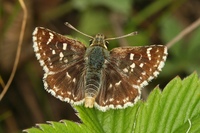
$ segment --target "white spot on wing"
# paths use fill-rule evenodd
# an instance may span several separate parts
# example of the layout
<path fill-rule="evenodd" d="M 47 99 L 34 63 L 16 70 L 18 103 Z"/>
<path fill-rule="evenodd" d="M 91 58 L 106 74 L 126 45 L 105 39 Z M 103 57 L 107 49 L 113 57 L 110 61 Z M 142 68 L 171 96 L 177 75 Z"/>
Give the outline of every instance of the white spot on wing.
<path fill-rule="evenodd" d="M 130 56 L 130 60 L 133 60 L 134 54 L 131 53 Z"/>
<path fill-rule="evenodd" d="M 142 68 L 144 64 L 145 63 L 140 63 L 139 67 L 140 66 Z"/>
<path fill-rule="evenodd" d="M 46 54 L 47 53 L 43 52 L 43 55 L 46 56 Z"/>
<path fill-rule="evenodd" d="M 61 51 L 59 55 L 61 59 L 62 57 L 63 59 L 64 55 Z"/>
<path fill-rule="evenodd" d="M 148 79 L 148 81 L 150 81 L 155 77 L 152 76 L 151 75 Z"/>
<path fill-rule="evenodd" d="M 56 54 L 55 50 L 52 50 L 52 53 L 53 55 Z"/>
<path fill-rule="evenodd" d="M 116 86 L 119 86 L 121 82 L 121 79 L 119 82 L 115 83 Z"/>
<path fill-rule="evenodd" d="M 44 87 L 47 91 L 48 88 L 48 85 L 46 81 L 44 81 Z M 45 76 L 44 77 L 45 79 Z"/>
<path fill-rule="evenodd" d="M 68 93 L 66 94 L 71 95 L 71 92 L 69 91 L 66 92 Z"/>
<path fill-rule="evenodd" d="M 112 88 L 112 84 L 111 85 L 110 83 L 109 88 Z"/>
<path fill-rule="evenodd" d="M 151 56 L 150 52 L 152 48 L 151 46 L 149 49 L 148 47 L 146 54 L 147 52 L 148 59 L 151 60 Z"/>
<path fill-rule="evenodd" d="M 134 85 L 133 83 L 132 87 L 139 89 L 141 88 L 137 85 Z"/>
<path fill-rule="evenodd" d="M 75 83 L 76 82 L 76 78 L 75 77 L 72 81 Z"/>
<path fill-rule="evenodd" d="M 122 70 L 126 73 L 129 71 L 127 70 L 129 69 L 125 68 Z"/>
<path fill-rule="evenodd" d="M 63 61 L 66 63 L 68 62 L 68 59 L 66 58 L 65 57 Z"/>
<path fill-rule="evenodd" d="M 68 72 L 66 74 L 68 78 L 72 78 L 71 77 Z"/>
<path fill-rule="evenodd" d="M 36 35 L 38 31 L 38 27 L 36 27 L 32 35 Z"/>
<path fill-rule="evenodd" d="M 158 67 L 158 69 L 160 72 L 163 67 L 164 65 L 164 63 L 165 62 L 161 61 Z"/>
<path fill-rule="evenodd" d="M 56 73 L 57 72 L 50 71 L 49 70 L 48 75 L 52 75 Z"/>
<path fill-rule="evenodd" d="M 54 96 L 56 96 L 56 94 L 54 90 L 50 89 L 47 91 L 52 94 Z"/>
<path fill-rule="evenodd" d="M 35 52 L 38 52 L 39 50 L 39 49 L 36 42 L 34 42 L 34 46 L 33 47 Z"/>
<path fill-rule="evenodd" d="M 43 69 L 47 74 L 49 71 L 49 70 L 47 66 L 45 65 L 44 64 Z"/>
<path fill-rule="evenodd" d="M 45 64 L 43 60 L 39 60 L 41 66 L 43 66 Z"/>
<path fill-rule="evenodd" d="M 165 61 L 167 57 L 168 56 L 163 56 L 163 60 Z"/>
<path fill-rule="evenodd" d="M 123 100 L 124 103 L 128 101 L 129 101 L 129 97 L 125 98 Z"/>
<path fill-rule="evenodd" d="M 142 75 L 146 75 L 146 72 L 144 71 L 143 70 Z"/>
<path fill-rule="evenodd" d="M 159 73 L 160 72 L 156 71 L 152 74 L 156 77 L 157 77 L 157 76 Z"/>
<path fill-rule="evenodd" d="M 133 63 L 129 66 L 132 68 L 135 68 L 135 63 Z"/>
<path fill-rule="evenodd" d="M 146 86 L 147 84 L 148 86 L 148 82 L 146 80 L 144 81 L 139 85 L 142 87 Z"/>
<path fill-rule="evenodd" d="M 110 103 L 111 102 L 115 100 L 112 98 L 109 99 Z"/>
<path fill-rule="evenodd" d="M 67 46 L 67 43 L 63 43 L 63 50 L 66 50 Z"/>
<path fill-rule="evenodd" d="M 36 56 L 38 60 L 41 58 L 40 54 L 38 53 L 36 53 Z"/>
<path fill-rule="evenodd" d="M 48 40 L 47 43 L 48 44 L 52 41 L 54 36 L 53 33 L 49 32 L 49 36 L 50 35 Z"/>

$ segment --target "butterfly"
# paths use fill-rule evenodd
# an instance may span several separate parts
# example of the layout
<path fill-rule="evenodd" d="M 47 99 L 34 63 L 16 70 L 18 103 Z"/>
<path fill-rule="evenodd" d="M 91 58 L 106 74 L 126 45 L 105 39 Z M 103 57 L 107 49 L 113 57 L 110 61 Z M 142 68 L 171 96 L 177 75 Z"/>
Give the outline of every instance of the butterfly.
<path fill-rule="evenodd" d="M 115 48 L 110 51 L 107 49 L 108 41 L 114 38 L 107 38 L 102 34 L 98 34 L 94 37 L 87 35 L 91 39 L 89 47 L 75 39 L 67 37 L 45 28 L 41 27 L 36 27 L 33 33 L 33 46 L 36 56 L 44 70 L 44 75 L 43 80 L 45 89 L 55 97 L 61 100 L 69 103 L 73 105 L 79 105 L 84 104 L 85 107 L 93 108 L 94 106 L 101 111 L 105 111 L 109 109 L 122 109 L 135 104 L 141 98 L 141 89 L 148 84 L 148 82 L 157 76 L 163 67 L 167 57 L 167 47 L 160 45 L 130 47 L 119 47 Z M 66 23 L 67 26 L 85 35 L 85 34 L 76 29 L 68 23 Z M 129 35 L 122 36 L 122 37 L 131 36 Z"/>

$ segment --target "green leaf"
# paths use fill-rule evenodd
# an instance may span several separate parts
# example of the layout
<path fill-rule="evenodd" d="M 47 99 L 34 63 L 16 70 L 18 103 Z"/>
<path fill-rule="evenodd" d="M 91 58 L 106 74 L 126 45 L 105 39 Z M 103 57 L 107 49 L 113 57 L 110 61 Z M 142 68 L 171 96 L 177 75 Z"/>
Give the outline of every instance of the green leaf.
<path fill-rule="evenodd" d="M 104 132 L 109 133 L 116 133 L 127 132 L 125 133 L 132 132 L 132 131 L 133 128 L 137 110 L 138 110 L 139 104 L 137 104 L 133 107 L 129 107 L 125 109 L 113 110 L 109 110 L 105 112 L 99 111 L 99 110 L 95 108 L 89 109 L 82 106 L 77 106 L 75 107 L 79 113 L 78 115 L 85 125 L 93 131 L 93 132 L 100 133 Z"/>
<path fill-rule="evenodd" d="M 200 126 L 199 128 L 200 120 L 200 116 L 198 113 L 198 115 L 192 118 L 193 119 L 188 119 L 188 121 L 186 122 L 173 133 L 180 133 L 184 132 L 189 131 L 189 133 L 196 133 L 200 131 Z"/>
<path fill-rule="evenodd" d="M 192 124 L 196 123 L 200 124 L 200 122 L 199 118 L 193 119 L 196 115 L 199 115 L 200 111 L 200 85 L 198 77 L 196 73 L 193 74 L 182 81 L 178 76 L 174 79 L 165 87 L 163 92 L 161 93 L 157 87 L 149 96 L 147 101 L 141 105 L 139 110 L 138 111 L 138 115 L 136 123 L 135 132 L 138 133 L 144 133 L 148 132 L 159 133 L 165 133 L 173 132 L 181 130 L 182 132 L 186 132 L 189 127 L 188 124 L 188 120 L 190 120 Z M 195 126 L 193 130 L 200 131 L 200 126 Z M 181 128 L 185 123 L 187 128 Z"/>
<path fill-rule="evenodd" d="M 38 128 L 31 128 L 26 130 L 27 132 L 32 133 L 51 132 L 55 133 L 70 132 L 105 133 L 133 133 L 131 132 L 138 133 L 177 133 L 188 132 L 193 133 L 200 132 L 200 81 L 197 74 L 193 72 L 193 74 L 183 80 L 178 77 L 175 78 L 165 87 L 163 92 L 157 87 L 151 92 L 146 102 L 138 102 L 135 106 L 126 108 L 127 109 L 112 110 L 112 109 L 105 112 L 102 112 L 95 108 L 90 109 L 83 106 L 75 106 L 76 111 L 77 110 L 79 118 L 81 119 L 82 123 L 79 124 L 65 120 L 60 122 L 49 122 L 49 124 L 37 124 Z"/>
<path fill-rule="evenodd" d="M 24 130 L 25 132 L 32 133 L 64 133 L 68 132 L 79 133 L 77 132 L 86 133 L 92 133 L 84 124 L 80 124 L 76 123 L 66 120 L 62 120 L 61 122 L 47 122 L 50 124 L 36 124 L 38 128 L 34 127 L 29 129 Z"/>

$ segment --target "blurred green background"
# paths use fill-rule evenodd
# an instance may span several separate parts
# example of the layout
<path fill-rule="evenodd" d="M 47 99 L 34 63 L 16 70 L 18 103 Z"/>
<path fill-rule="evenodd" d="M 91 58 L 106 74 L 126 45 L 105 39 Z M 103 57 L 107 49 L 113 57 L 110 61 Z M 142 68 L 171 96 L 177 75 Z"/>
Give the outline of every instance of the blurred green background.
<path fill-rule="evenodd" d="M 138 35 L 119 40 L 110 41 L 109 45 L 109 49 L 121 46 L 140 46 L 156 44 L 166 44 L 171 40 L 186 27 L 200 17 L 199 6 L 200 8 L 200 1 L 198 0 L 137 0 L 50 0 L 25 0 L 28 11 L 28 17 L 24 40 L 22 48 L 22 52 L 17 72 L 13 81 L 7 93 L 0 103 L 0 133 L 15 133 L 33 126 L 37 123 L 43 123 L 47 121 L 58 121 L 64 119 L 80 122 L 74 111 L 69 104 L 60 101 L 49 94 L 45 91 L 42 83 L 43 71 L 35 57 L 32 46 L 32 33 L 35 27 L 40 26 L 50 29 L 64 35 L 68 35 L 81 40 L 88 46 L 89 38 L 79 34 L 65 26 L 63 22 L 68 22 L 81 31 L 90 35 L 94 35 L 98 33 L 102 33 L 109 37 L 113 37 L 123 35 L 134 31 L 138 31 Z M 148 86 L 143 89 L 143 100 L 153 88 L 158 85 L 162 88 L 173 78 L 178 75 L 183 78 L 196 70 L 200 75 L 200 27 L 192 32 L 170 48 L 168 58 L 165 66 L 157 79 L 152 81 Z M 17 47 L 22 19 L 22 10 L 17 0 L 5 0 L 0 2 L 0 75 L 6 83 L 12 70 Z M 0 87 L 1 92 L 3 87 Z"/>

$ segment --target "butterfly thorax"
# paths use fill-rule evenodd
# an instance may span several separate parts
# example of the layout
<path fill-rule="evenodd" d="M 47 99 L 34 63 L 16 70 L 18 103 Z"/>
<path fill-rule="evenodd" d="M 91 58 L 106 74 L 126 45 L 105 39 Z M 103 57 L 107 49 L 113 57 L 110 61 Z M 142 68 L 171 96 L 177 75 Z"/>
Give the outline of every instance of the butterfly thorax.
<path fill-rule="evenodd" d="M 99 34 L 97 34 L 90 46 L 86 51 L 85 58 L 86 69 L 85 84 L 85 106 L 88 107 L 93 107 L 94 103 L 100 89 L 102 82 L 102 71 L 104 70 L 105 66 L 105 61 L 108 59 L 109 55 L 109 51 L 104 47 L 106 46 L 105 43 L 104 36 Z"/>

